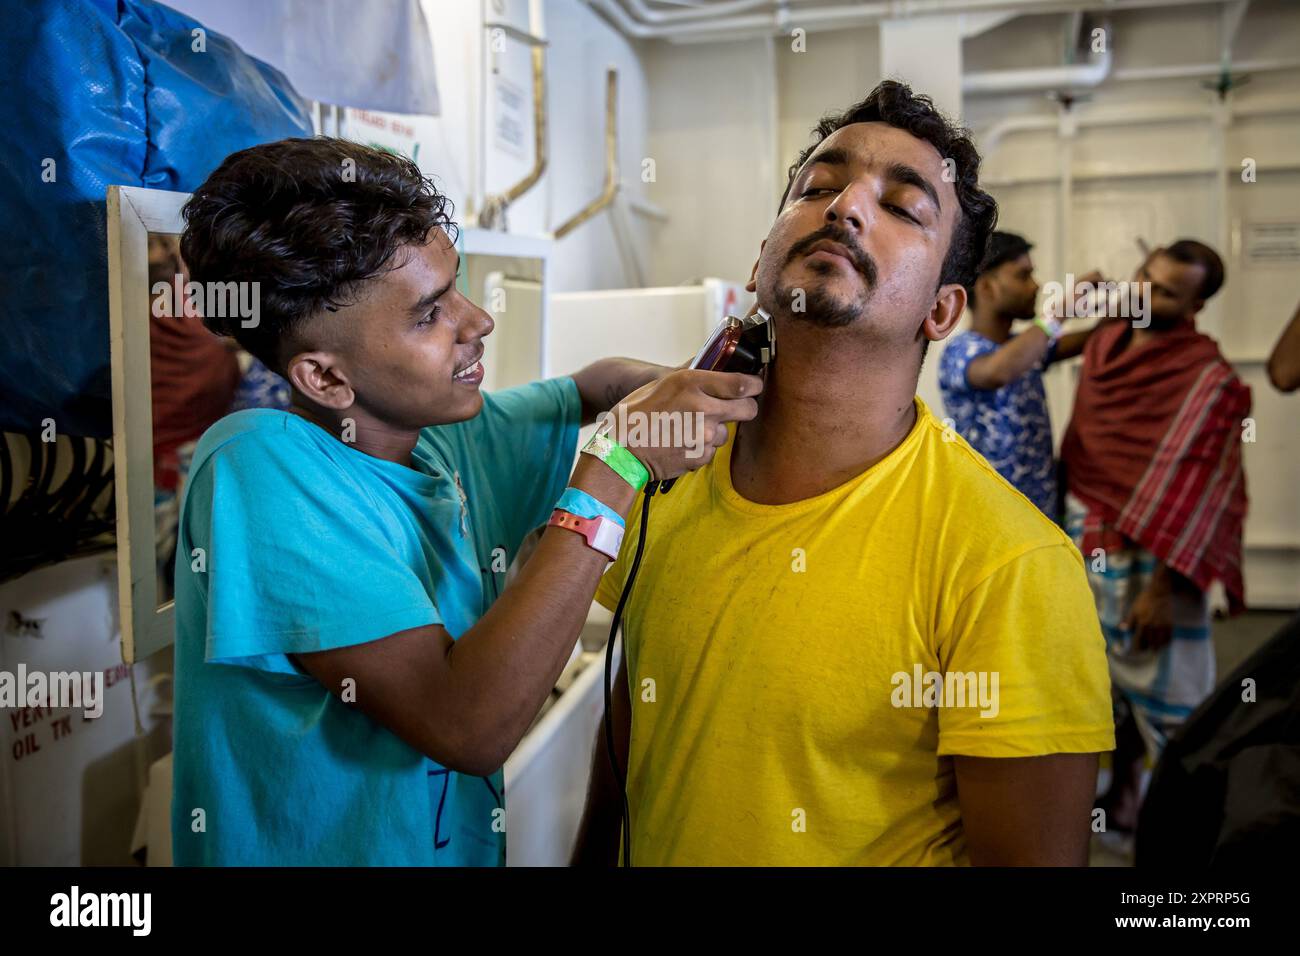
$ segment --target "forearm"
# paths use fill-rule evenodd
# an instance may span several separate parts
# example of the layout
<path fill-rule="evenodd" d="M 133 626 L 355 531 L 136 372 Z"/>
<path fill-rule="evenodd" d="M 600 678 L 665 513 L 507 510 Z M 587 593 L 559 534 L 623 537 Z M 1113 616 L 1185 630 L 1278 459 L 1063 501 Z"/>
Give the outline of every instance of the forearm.
<path fill-rule="evenodd" d="M 672 370 L 667 367 L 628 358 L 612 357 L 592 363 L 571 376 L 578 388 L 582 403 L 582 422 L 590 425 L 600 413 L 608 411 L 629 394 L 644 385 L 660 378 Z"/>
<path fill-rule="evenodd" d="M 1017 380 L 1037 364 L 1046 352 L 1051 339 L 1037 326 L 1031 326 L 1002 345 L 995 351 L 979 357 L 971 362 L 967 378 L 974 387 L 984 389 L 998 389 Z"/>
<path fill-rule="evenodd" d="M 356 706 L 426 756 L 455 771 L 483 776 L 499 769 L 524 735 L 554 686 L 576 642 L 607 559 L 572 531 L 548 526 L 533 556 L 523 566 L 519 576 L 483 616 L 455 640 L 440 623 L 414 628 L 378 641 L 295 655 L 304 668 L 334 693 Z M 633 488 L 597 460 L 583 455 L 570 482 L 625 516 L 636 496 Z"/>
<path fill-rule="evenodd" d="M 1068 333 L 1061 336 L 1057 341 L 1057 345 L 1052 359 L 1053 363 L 1072 358 L 1082 353 L 1089 338 L 1098 326 L 1094 325 L 1093 327 L 1083 331 Z"/>
<path fill-rule="evenodd" d="M 294 655 L 304 669 L 349 704 L 353 704 L 422 753 L 452 769 L 477 775 L 497 769 L 518 743 L 549 694 L 575 644 L 608 559 L 573 531 L 549 526 L 518 577 L 476 623 L 456 638 L 438 621 L 389 634 L 386 638 Z M 622 400 L 633 414 L 653 416 L 669 409 L 702 415 L 712 434 L 726 434 L 719 426 L 726 422 L 751 420 L 757 413 L 756 396 L 764 384 L 757 376 L 690 370 L 668 375 Z M 638 490 L 599 458 L 582 455 L 569 483 L 625 518 L 638 498 Z M 692 460 L 689 448 L 666 443 L 644 445 L 631 453 L 650 475 L 668 479 L 709 463 L 716 445 Z M 481 589 L 477 574 L 471 573 L 472 581 L 447 581 L 447 587 Z M 642 377 L 659 374 L 640 363 Z"/>
<path fill-rule="evenodd" d="M 586 620 L 597 585 L 607 565 L 606 557 L 588 546 L 582 536 L 565 529 L 548 527 L 532 557 L 523 565 L 518 576 L 482 618 L 449 650 L 447 681 L 455 689 L 448 699 L 447 713 L 436 718 L 460 720 L 477 729 L 477 749 L 497 754 L 502 763 L 525 733 L 557 681 Z M 626 516 L 637 499 L 634 489 L 597 459 L 583 455 L 569 483 Z"/>
<path fill-rule="evenodd" d="M 1268 361 L 1267 370 L 1270 380 L 1274 387 L 1283 392 L 1291 392 L 1300 387 L 1300 307 L 1298 307 L 1290 322 L 1274 347 Z"/>
<path fill-rule="evenodd" d="M 1197 586 L 1186 576 L 1172 568 L 1163 561 L 1158 561 L 1148 583 L 1148 588 L 1153 591 L 1167 594 L 1178 593 L 1188 594 L 1199 592 Z"/>

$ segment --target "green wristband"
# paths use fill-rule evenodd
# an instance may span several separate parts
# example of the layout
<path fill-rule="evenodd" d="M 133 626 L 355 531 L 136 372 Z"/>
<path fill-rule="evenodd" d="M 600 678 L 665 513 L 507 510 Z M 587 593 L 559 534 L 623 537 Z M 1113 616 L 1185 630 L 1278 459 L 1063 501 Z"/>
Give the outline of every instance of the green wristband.
<path fill-rule="evenodd" d="M 1046 334 L 1050 341 L 1056 341 L 1062 333 L 1063 327 L 1059 320 L 1046 318 L 1040 315 L 1033 318 L 1033 324 L 1035 325 Z"/>
<path fill-rule="evenodd" d="M 591 455 L 602 461 L 621 477 L 639 493 L 651 477 L 645 466 L 624 447 L 605 434 L 597 432 L 583 448 L 582 453 Z"/>

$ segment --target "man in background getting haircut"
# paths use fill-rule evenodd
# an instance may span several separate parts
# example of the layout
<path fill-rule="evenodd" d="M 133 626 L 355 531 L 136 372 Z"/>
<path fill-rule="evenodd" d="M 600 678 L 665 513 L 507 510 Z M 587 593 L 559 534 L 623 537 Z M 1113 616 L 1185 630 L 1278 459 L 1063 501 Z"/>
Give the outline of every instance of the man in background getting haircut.
<path fill-rule="evenodd" d="M 1149 323 L 1110 322 L 1087 343 L 1073 415 L 1060 449 L 1068 484 L 1066 525 L 1083 550 L 1104 633 L 1119 712 L 1113 782 L 1103 804 L 1111 831 L 1133 828 L 1139 807 L 1141 759 L 1145 750 L 1155 762 L 1169 736 L 1214 689 L 1215 663 L 1206 593 L 1214 580 L 1222 582 L 1232 613 L 1243 610 L 1242 533 L 1247 504 L 1241 440 L 1252 397 L 1212 338 L 1196 330 L 1195 318 L 1224 282 L 1224 266 L 1218 254 L 1201 242 L 1185 239 L 1150 253 L 1133 278 L 1150 289 Z"/>

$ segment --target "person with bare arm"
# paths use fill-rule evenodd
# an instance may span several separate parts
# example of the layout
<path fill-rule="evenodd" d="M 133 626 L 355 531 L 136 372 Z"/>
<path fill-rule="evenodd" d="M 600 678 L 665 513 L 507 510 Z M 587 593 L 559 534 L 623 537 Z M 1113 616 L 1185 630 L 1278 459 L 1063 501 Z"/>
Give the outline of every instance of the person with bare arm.
<path fill-rule="evenodd" d="M 613 694 L 614 754 L 626 778 L 629 842 L 621 846 L 622 788 L 609 763 L 604 734 L 597 734 L 587 816 L 574 861 L 634 865 L 1086 865 L 1099 753 L 1114 747 L 1104 646 L 1079 552 L 1066 535 L 915 396 L 926 347 L 953 332 L 995 221 L 997 205 L 978 185 L 979 155 L 969 138 L 901 82 L 887 81 L 849 110 L 826 117 L 791 170 L 775 221 L 759 249 L 749 286 L 777 327 L 778 356 L 769 369 L 756 417 L 740 425 L 708 466 L 681 477 L 669 495 L 652 498 L 643 557 L 624 609 L 624 663 Z M 635 550 L 627 547 L 596 590 L 600 604 L 616 609 L 629 579 Z M 629 523 L 629 539 L 641 530 L 639 511 Z"/>
<path fill-rule="evenodd" d="M 1243 529 L 1248 504 L 1242 454 L 1243 428 L 1251 407 L 1251 393 L 1211 337 L 1196 329 L 1195 317 L 1224 284 L 1225 272 L 1219 255 L 1201 241 L 1183 239 L 1151 252 L 1137 268 L 1131 288 L 1145 290 L 1146 312 L 1132 321 L 1108 322 L 1086 345 L 1072 418 L 1060 449 L 1066 477 L 1066 527 L 1082 551 L 1106 642 L 1116 707 L 1117 741 L 1110 788 L 1100 803 L 1110 832 L 1124 834 L 1137 825 L 1143 755 L 1155 763 L 1169 738 L 1216 686 L 1208 591 L 1215 580 L 1222 584 L 1231 614 L 1244 610 Z"/>
<path fill-rule="evenodd" d="M 1288 393 L 1300 389 L 1300 305 L 1296 311 L 1276 343 L 1268 360 L 1267 369 L 1270 382 L 1281 392 Z"/>
<path fill-rule="evenodd" d="M 503 764 L 537 715 L 572 651 L 602 572 L 618 553 L 623 524 L 641 486 L 709 462 L 729 423 L 753 416 L 762 381 L 754 376 L 665 368 L 623 359 L 604 359 L 574 374 L 491 393 L 482 392 L 484 342 L 494 320 L 460 291 L 460 260 L 447 201 L 411 161 L 351 142 L 319 137 L 258 145 L 229 156 L 187 203 L 182 252 L 196 281 L 254 282 L 262 303 L 259 322 L 204 317 L 214 330 L 229 334 L 293 385 L 292 408 L 243 410 L 220 420 L 200 438 L 181 510 L 176 569 L 176 697 L 173 817 L 174 860 L 180 865 L 501 865 L 505 859 Z M 579 426 L 621 401 L 631 414 L 695 413 L 704 426 L 701 441 L 690 447 L 624 447 L 608 438 L 573 465 Z M 525 535 L 546 524 L 542 539 L 509 587 L 497 594 Z"/>
<path fill-rule="evenodd" d="M 1003 476 L 1050 517 L 1057 518 L 1059 506 L 1051 424 L 1042 375 L 1051 364 L 1078 356 L 1095 327 L 1067 333 L 1047 302 L 1039 315 L 1037 300 L 1040 287 L 1035 280 L 1030 244 L 1021 236 L 1006 232 L 993 232 L 988 251 L 974 282 L 967 291 L 972 318 L 971 328 L 952 337 L 941 357 L 939 380 L 944 405 L 956 431 L 976 448 Z M 1032 319 L 1032 325 L 1012 335 L 1014 320 Z M 1102 278 L 1094 271 L 1078 280 L 1084 284 Z"/>

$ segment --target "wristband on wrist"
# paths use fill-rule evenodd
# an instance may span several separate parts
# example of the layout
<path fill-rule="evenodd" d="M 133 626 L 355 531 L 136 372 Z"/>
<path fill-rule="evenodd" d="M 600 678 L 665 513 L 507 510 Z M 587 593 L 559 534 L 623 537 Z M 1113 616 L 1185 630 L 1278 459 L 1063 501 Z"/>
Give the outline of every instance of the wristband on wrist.
<path fill-rule="evenodd" d="M 624 535 L 624 528 L 603 516 L 592 519 L 579 516 L 557 508 L 548 522 L 548 526 L 554 525 L 576 532 L 584 537 L 589 547 L 603 554 L 611 561 L 617 559 Z"/>
<path fill-rule="evenodd" d="M 1054 341 L 1059 338 L 1063 330 L 1063 326 L 1060 321 L 1052 317 L 1038 315 L 1033 319 L 1033 323 L 1039 328 L 1048 336 L 1049 340 Z"/>
<path fill-rule="evenodd" d="M 619 513 L 584 491 L 573 486 L 566 488 L 555 506 L 555 510 L 562 510 L 586 519 L 604 517 L 616 523 L 620 527 L 625 527 L 625 520 Z"/>
<path fill-rule="evenodd" d="M 601 460 L 638 492 L 646 485 L 650 476 L 644 465 L 624 447 L 616 442 L 607 435 L 598 431 L 582 449 L 582 453 L 591 455 Z"/>

